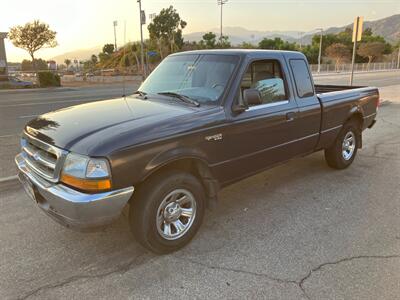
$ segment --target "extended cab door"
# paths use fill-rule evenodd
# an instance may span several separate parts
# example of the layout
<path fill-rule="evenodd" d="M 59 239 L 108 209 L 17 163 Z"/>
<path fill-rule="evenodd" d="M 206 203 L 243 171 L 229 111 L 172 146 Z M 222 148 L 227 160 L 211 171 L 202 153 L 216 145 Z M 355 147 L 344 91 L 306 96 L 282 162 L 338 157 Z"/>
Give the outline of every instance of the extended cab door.
<path fill-rule="evenodd" d="M 241 103 L 244 89 L 253 88 L 258 89 L 262 98 L 262 104 L 250 107 L 245 111 L 230 117 L 229 123 L 223 131 L 223 138 L 225 147 L 224 160 L 213 166 L 214 170 L 223 181 L 233 181 L 265 168 L 281 161 L 287 160 L 299 153 L 296 141 L 301 135 L 299 128 L 300 124 L 297 119 L 298 109 L 288 77 L 288 70 L 282 55 L 275 52 L 269 57 L 252 59 L 248 61 L 246 70 L 241 80 L 233 105 Z"/>
<path fill-rule="evenodd" d="M 296 117 L 298 126 L 296 133 L 301 140 L 296 144 L 298 154 L 305 154 L 314 151 L 318 143 L 320 135 L 321 121 L 322 113 L 320 101 L 316 95 L 313 82 L 307 61 L 303 55 L 299 53 L 285 53 L 284 55 L 289 68 L 293 84 L 293 94 L 299 109 Z"/>

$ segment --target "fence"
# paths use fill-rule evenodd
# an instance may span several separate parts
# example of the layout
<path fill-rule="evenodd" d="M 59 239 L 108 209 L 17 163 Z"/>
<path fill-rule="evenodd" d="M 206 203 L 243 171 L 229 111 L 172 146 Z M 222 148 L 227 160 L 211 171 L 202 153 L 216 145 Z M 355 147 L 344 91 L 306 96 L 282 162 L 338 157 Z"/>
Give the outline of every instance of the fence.
<path fill-rule="evenodd" d="M 370 63 L 368 66 L 368 63 L 358 63 L 354 65 L 354 72 L 368 72 L 375 71 L 394 70 L 399 69 L 397 66 L 397 62 L 383 62 L 379 63 Z M 346 73 L 351 72 L 351 64 L 341 64 L 336 68 L 335 64 L 321 64 L 320 73 Z M 312 73 L 318 73 L 318 66 L 319 65 L 315 64 L 310 65 Z"/>

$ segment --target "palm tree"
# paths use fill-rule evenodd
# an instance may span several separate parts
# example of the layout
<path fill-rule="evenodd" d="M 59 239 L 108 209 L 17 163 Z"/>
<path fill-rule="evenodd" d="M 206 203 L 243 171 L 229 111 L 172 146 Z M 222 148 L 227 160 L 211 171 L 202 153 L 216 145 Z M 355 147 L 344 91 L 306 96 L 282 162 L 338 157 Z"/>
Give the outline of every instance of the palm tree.
<path fill-rule="evenodd" d="M 71 60 L 69 59 L 65 59 L 64 62 L 66 64 L 67 70 L 68 72 L 69 66 L 71 64 Z"/>

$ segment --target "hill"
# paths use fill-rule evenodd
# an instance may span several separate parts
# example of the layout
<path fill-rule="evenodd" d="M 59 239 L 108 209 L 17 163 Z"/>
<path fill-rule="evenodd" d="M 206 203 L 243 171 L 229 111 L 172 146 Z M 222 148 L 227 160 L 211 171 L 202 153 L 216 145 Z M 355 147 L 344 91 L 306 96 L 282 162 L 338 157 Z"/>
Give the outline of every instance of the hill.
<path fill-rule="evenodd" d="M 65 62 L 63 61 L 68 58 L 72 60 L 72 61 L 76 59 L 80 61 L 84 61 L 89 59 L 90 58 L 92 54 L 98 55 L 98 53 L 102 51 L 101 50 L 102 46 L 97 46 L 92 48 L 86 49 L 80 49 L 64 53 L 56 56 L 50 59 L 56 61 L 57 64 L 61 64 Z"/>

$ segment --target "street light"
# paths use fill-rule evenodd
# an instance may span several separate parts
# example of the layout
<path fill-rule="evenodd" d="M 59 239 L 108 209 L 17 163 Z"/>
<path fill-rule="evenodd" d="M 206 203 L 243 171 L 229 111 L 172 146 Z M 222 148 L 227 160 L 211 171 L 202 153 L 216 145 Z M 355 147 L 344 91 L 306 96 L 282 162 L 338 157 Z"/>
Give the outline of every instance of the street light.
<path fill-rule="evenodd" d="M 117 47 L 116 34 L 116 27 L 118 24 L 118 22 L 117 21 L 113 21 L 114 33 L 114 38 L 115 42 L 114 47 L 115 45 L 115 51 L 117 51 Z"/>
<path fill-rule="evenodd" d="M 322 48 L 323 31 L 323 28 L 318 28 L 315 30 L 320 30 L 320 43 L 319 47 L 318 64 L 318 68 L 317 73 L 320 73 L 321 64 Z"/>
<path fill-rule="evenodd" d="M 223 35 L 222 30 L 222 21 L 223 9 L 223 5 L 227 3 L 229 1 L 227 0 L 217 0 L 217 4 L 220 5 L 220 41 L 222 44 L 222 39 Z"/>

